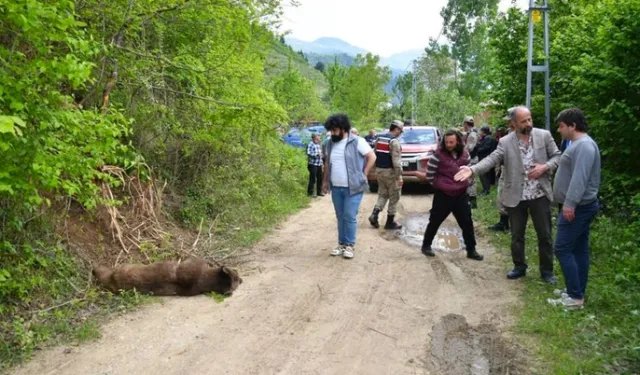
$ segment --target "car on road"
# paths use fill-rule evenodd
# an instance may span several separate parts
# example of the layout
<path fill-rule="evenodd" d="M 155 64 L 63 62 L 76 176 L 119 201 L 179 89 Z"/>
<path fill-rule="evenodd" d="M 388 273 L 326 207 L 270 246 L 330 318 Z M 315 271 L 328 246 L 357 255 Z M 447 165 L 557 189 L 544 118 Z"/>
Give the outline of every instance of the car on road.
<path fill-rule="evenodd" d="M 311 138 L 312 134 L 319 134 L 322 138 L 326 132 L 326 131 L 323 125 L 314 126 L 303 128 L 293 128 L 288 132 L 284 135 L 281 138 L 284 143 L 297 148 L 306 149 L 307 145 L 311 142 Z"/>
<path fill-rule="evenodd" d="M 441 132 L 439 128 L 432 126 L 407 126 L 399 138 L 398 138 L 402 146 L 402 154 L 403 182 L 405 185 L 412 184 L 429 185 L 427 181 L 419 177 L 420 172 L 426 172 L 428 162 L 429 158 L 436 150 L 441 137 Z M 374 167 L 367 177 L 369 186 L 371 192 L 377 192 L 378 184 Z"/>

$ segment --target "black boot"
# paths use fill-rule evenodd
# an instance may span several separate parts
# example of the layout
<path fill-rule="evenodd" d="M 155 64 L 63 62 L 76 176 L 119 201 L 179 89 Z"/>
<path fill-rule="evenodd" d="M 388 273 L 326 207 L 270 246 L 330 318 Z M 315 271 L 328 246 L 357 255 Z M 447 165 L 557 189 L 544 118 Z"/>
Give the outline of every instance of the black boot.
<path fill-rule="evenodd" d="M 378 216 L 380 212 L 380 209 L 376 208 L 375 207 L 372 213 L 369 218 L 369 221 L 372 226 L 376 228 L 379 228 Z"/>
<path fill-rule="evenodd" d="M 475 250 L 473 250 L 467 252 L 467 258 L 474 259 L 472 260 L 482 261 L 484 257 Z"/>
<path fill-rule="evenodd" d="M 436 255 L 432 249 L 431 246 L 425 246 L 423 245 L 421 249 L 421 252 L 426 256 L 431 257 L 435 257 Z"/>
<path fill-rule="evenodd" d="M 399 224 L 394 221 L 394 219 L 395 215 L 388 215 L 387 217 L 387 221 L 385 225 L 384 229 L 398 230 L 402 229 L 402 225 Z"/>
<path fill-rule="evenodd" d="M 494 231 L 508 231 L 509 229 L 509 223 L 508 216 L 506 215 L 502 215 L 501 214 L 499 223 L 489 227 L 488 229 Z"/>
<path fill-rule="evenodd" d="M 469 198 L 470 204 L 472 209 L 476 209 L 477 207 L 477 202 L 476 197 L 471 197 Z"/>

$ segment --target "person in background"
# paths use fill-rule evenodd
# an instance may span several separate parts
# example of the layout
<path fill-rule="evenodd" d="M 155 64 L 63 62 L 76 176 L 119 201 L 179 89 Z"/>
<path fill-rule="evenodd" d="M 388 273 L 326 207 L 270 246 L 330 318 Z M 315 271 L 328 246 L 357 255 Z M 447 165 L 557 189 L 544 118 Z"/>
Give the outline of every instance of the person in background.
<path fill-rule="evenodd" d="M 479 136 L 474 126 L 474 120 L 472 116 L 467 116 L 464 118 L 463 125 L 465 134 L 463 138 L 464 146 L 468 153 L 469 153 L 470 161 L 469 165 L 472 166 L 478 163 L 477 151 L 477 147 L 479 140 Z M 469 196 L 469 200 L 472 208 L 477 208 L 477 188 L 476 179 L 472 177 L 467 192 Z"/>
<path fill-rule="evenodd" d="M 530 110 L 523 106 L 517 106 L 511 113 L 511 122 L 516 130 L 500 140 L 497 150 L 473 167 L 463 166 L 454 178 L 458 181 L 465 181 L 474 175 L 480 175 L 500 164 L 504 163 L 504 189 L 501 193 L 501 198 L 508 211 L 512 237 L 511 248 L 514 269 L 507 274 L 507 279 L 517 279 L 525 276 L 527 269 L 525 250 L 525 235 L 527 220 L 530 215 L 537 235 L 541 279 L 550 284 L 555 284 L 557 280 L 553 274 L 553 261 L 551 207 L 552 194 L 550 174 L 558 167 L 560 152 L 550 132 L 542 129 L 534 128 Z"/>
<path fill-rule="evenodd" d="M 481 126 L 480 135 L 480 139 L 477 147 L 477 151 L 478 161 L 481 161 L 494 151 L 497 146 L 495 139 L 491 136 L 491 132 L 489 126 Z M 495 184 L 495 171 L 493 169 L 481 175 L 480 178 L 483 190 L 480 194 L 481 196 L 485 196 L 489 194 L 491 185 Z"/>
<path fill-rule="evenodd" d="M 582 111 L 577 108 L 570 108 L 563 111 L 557 116 L 558 130 L 564 140 L 569 141 L 571 146 L 567 148 L 560 158 L 559 166 L 555 175 L 553 193 L 555 202 L 562 205 L 561 214 L 558 218 L 554 252 L 560 264 L 566 285 L 566 291 L 559 293 L 561 298 L 556 300 L 549 300 L 551 304 L 561 305 L 567 309 L 582 309 L 587 285 L 590 260 L 589 251 L 589 244 L 590 226 L 599 209 L 598 195 L 601 178 L 601 161 L 599 148 L 595 141 L 587 134 L 588 124 Z"/>
<path fill-rule="evenodd" d="M 375 142 L 377 138 L 377 135 L 375 130 L 374 129 L 370 129 L 368 135 L 364 137 L 367 142 L 372 148 L 375 146 Z"/>
<path fill-rule="evenodd" d="M 331 132 L 327 132 L 325 136 L 324 142 L 323 140 L 322 142 L 321 149 L 322 153 L 323 165 L 326 166 L 326 162 L 327 162 L 326 158 L 327 152 L 328 143 L 331 142 Z"/>
<path fill-rule="evenodd" d="M 402 146 L 397 138 L 402 134 L 404 125 L 402 121 L 394 120 L 390 126 L 389 131 L 377 139 L 374 149 L 376 154 L 376 174 L 379 188 L 378 193 L 378 200 L 369 219 L 370 224 L 375 228 L 379 228 L 378 216 L 388 202 L 387 220 L 384 229 L 399 230 L 403 226 L 395 222 L 395 217 L 403 183 L 402 174 Z"/>
<path fill-rule="evenodd" d="M 452 213 L 462 231 L 468 258 L 481 261 L 484 257 L 476 251 L 476 243 L 469 197 L 467 191 L 468 181 L 455 181 L 454 177 L 461 167 L 469 164 L 469 155 L 463 144 L 462 135 L 452 128 L 445 133 L 436 152 L 430 157 L 427 165 L 426 178 L 435 190 L 431 212 L 429 218 L 429 222 L 424 235 L 421 251 L 425 255 L 431 257 L 436 256 L 431 246 L 437 232 L 443 221 Z"/>
<path fill-rule="evenodd" d="M 509 231 L 509 219 L 508 212 L 503 203 L 501 194 L 504 189 L 504 167 L 502 162 L 496 168 L 496 174 L 499 180 L 497 189 L 496 206 L 500 216 L 500 221 L 487 229 L 495 231 Z M 509 122 L 509 129 L 507 133 L 502 127 L 498 129 L 496 136 L 497 141 L 505 136 L 513 130 L 513 127 L 510 121 L 514 108 L 509 108 L 507 114 L 502 120 Z M 500 135 L 498 139 L 498 134 Z"/>
<path fill-rule="evenodd" d="M 323 177 L 322 173 L 323 159 L 323 155 L 320 143 L 320 137 L 317 133 L 312 135 L 312 140 L 307 147 L 308 164 L 309 176 L 308 190 L 307 192 L 309 196 L 319 196 L 320 197 L 325 196 L 322 192 L 322 183 Z M 314 187 L 315 189 L 315 195 L 314 194 Z"/>
<path fill-rule="evenodd" d="M 364 193 L 368 187 L 367 175 L 374 166 L 376 157 L 371 148 L 363 138 L 351 134 L 351 124 L 349 118 L 343 114 L 336 114 L 329 117 L 325 123 L 325 128 L 331 132 L 331 139 L 326 148 L 326 161 L 323 182 L 323 193 L 331 192 L 332 200 L 337 218 L 338 238 L 338 246 L 331 251 L 331 256 L 342 256 L 348 259 L 354 258 L 357 230 L 357 216 Z"/>
<path fill-rule="evenodd" d="M 562 139 L 560 146 L 560 151 L 563 153 L 568 149 L 571 144 L 572 141 L 569 139 Z"/>
<path fill-rule="evenodd" d="M 355 135 L 356 136 L 360 135 L 359 134 L 358 130 L 356 128 L 352 128 L 351 130 L 351 134 Z"/>

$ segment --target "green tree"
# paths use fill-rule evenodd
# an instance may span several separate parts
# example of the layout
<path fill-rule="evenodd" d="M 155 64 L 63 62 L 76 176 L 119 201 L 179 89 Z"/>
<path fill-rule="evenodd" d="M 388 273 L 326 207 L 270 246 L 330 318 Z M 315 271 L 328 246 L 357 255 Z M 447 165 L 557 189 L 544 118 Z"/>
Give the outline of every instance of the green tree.
<path fill-rule="evenodd" d="M 364 56 L 357 56 L 354 64 L 348 67 L 341 67 L 336 64 L 330 65 L 326 73 L 330 87 L 330 96 L 332 108 L 337 111 L 342 111 L 346 113 L 355 121 L 361 123 L 373 123 L 377 122 L 385 108 L 388 98 L 384 91 L 384 86 L 390 80 L 391 74 L 389 67 L 379 67 L 379 56 L 368 54 Z"/>
<path fill-rule="evenodd" d="M 276 78 L 272 85 L 272 91 L 277 101 L 284 109 L 288 114 L 289 120 L 295 123 L 300 123 L 314 120 L 321 121 L 328 116 L 328 112 L 323 102 L 317 97 L 315 88 L 312 82 L 304 77 L 297 71 L 290 67 L 289 69 Z"/>
<path fill-rule="evenodd" d="M 564 15 L 556 16 L 551 53 L 554 72 L 552 83 L 554 113 L 568 106 L 578 106 L 588 114 L 590 122 L 590 133 L 599 143 L 605 165 L 602 192 L 620 207 L 633 196 L 640 197 L 640 176 L 638 172 L 637 162 L 640 158 L 640 140 L 633 135 L 639 130 L 640 116 L 640 66 L 633 61 L 640 59 L 640 2 L 629 0 L 618 1 L 602 0 L 598 1 L 586 1 L 582 4 L 572 4 Z"/>
<path fill-rule="evenodd" d="M 456 72 L 456 62 L 449 47 L 445 45 L 440 45 L 432 41 L 422 57 L 418 60 L 417 67 L 418 96 L 417 117 L 418 122 L 445 128 L 459 126 L 465 115 L 473 115 L 480 109 L 475 99 L 461 95 L 459 91 Z"/>
<path fill-rule="evenodd" d="M 489 89 L 485 92 L 484 96 L 499 102 L 503 111 L 514 105 L 524 103 L 526 95 L 527 53 L 528 25 L 528 17 L 516 8 L 510 8 L 507 12 L 499 15 L 491 28 L 490 37 L 487 53 L 491 60 L 484 68 L 482 73 L 489 85 Z"/>

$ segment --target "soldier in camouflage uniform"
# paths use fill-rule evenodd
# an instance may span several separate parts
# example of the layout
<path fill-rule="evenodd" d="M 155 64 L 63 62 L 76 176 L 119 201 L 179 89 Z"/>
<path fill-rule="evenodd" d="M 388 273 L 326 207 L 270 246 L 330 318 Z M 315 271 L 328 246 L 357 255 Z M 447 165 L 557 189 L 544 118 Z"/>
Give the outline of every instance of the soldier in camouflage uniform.
<path fill-rule="evenodd" d="M 378 215 L 384 208 L 388 200 L 389 203 L 387 218 L 387 222 L 383 228 L 397 230 L 403 227 L 394 221 L 398 202 L 399 202 L 403 180 L 402 179 L 401 146 L 398 138 L 403 131 L 404 123 L 398 120 L 394 120 L 391 125 L 388 133 L 378 137 L 375 144 L 376 160 L 376 172 L 379 189 L 377 202 L 369 219 L 372 226 L 379 229 Z"/>
<path fill-rule="evenodd" d="M 469 152 L 470 158 L 469 168 L 470 167 L 478 163 L 477 149 L 477 145 L 479 141 L 479 136 L 474 126 L 474 120 L 472 116 L 466 116 L 463 123 L 465 132 L 464 141 L 466 150 Z M 476 199 L 477 195 L 477 186 L 475 178 L 471 178 L 467 192 L 469 196 L 469 200 L 472 208 L 477 208 L 477 203 Z"/>

